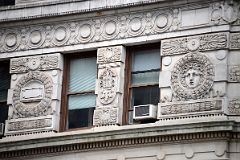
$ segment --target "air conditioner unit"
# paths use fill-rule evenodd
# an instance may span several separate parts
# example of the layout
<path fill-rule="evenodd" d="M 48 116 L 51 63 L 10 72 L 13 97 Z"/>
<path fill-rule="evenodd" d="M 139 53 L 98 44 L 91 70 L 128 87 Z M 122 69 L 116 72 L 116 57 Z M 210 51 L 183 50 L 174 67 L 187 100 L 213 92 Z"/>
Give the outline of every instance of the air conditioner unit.
<path fill-rule="evenodd" d="M 4 123 L 0 123 L 0 136 L 4 135 Z"/>
<path fill-rule="evenodd" d="M 140 120 L 155 119 L 157 118 L 157 106 L 152 104 L 145 104 L 147 105 L 142 105 L 134 106 L 133 115 L 133 119 L 136 120 Z"/>

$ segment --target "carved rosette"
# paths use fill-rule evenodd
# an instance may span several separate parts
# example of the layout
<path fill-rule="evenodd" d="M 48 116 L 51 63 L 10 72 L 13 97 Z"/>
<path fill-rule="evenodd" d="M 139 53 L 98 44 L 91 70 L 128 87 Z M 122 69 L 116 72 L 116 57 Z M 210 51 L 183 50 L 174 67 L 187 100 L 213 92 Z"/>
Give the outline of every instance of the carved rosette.
<path fill-rule="evenodd" d="M 46 74 L 42 72 L 36 71 L 32 72 L 30 72 L 20 78 L 13 90 L 13 116 L 10 118 L 18 118 L 35 117 L 47 115 L 51 114 L 52 110 L 51 109 L 51 99 L 53 86 L 52 85 L 52 81 L 50 77 Z M 36 84 L 38 85 L 33 85 Z"/>
<path fill-rule="evenodd" d="M 95 126 L 103 126 L 114 125 L 118 124 L 118 110 L 119 109 L 115 108 L 104 107 L 100 109 L 94 111 L 94 122 L 93 122 Z"/>
<path fill-rule="evenodd" d="M 99 77 L 99 95 L 98 97 L 101 103 L 105 105 L 109 104 L 113 101 L 116 96 L 116 87 L 117 77 L 115 73 L 113 72 L 111 68 L 105 68 L 104 70 Z"/>
<path fill-rule="evenodd" d="M 214 67 L 213 65 L 208 58 L 204 54 L 197 52 L 193 53 L 190 53 L 186 55 L 177 62 L 174 67 L 171 73 L 171 87 L 174 94 L 174 98 L 177 100 L 181 100 L 182 101 L 194 99 L 194 100 L 199 99 L 205 98 L 211 88 L 212 88 L 214 80 Z"/>
<path fill-rule="evenodd" d="M 240 114 L 240 99 L 234 98 L 236 99 L 232 99 L 229 103 L 228 108 L 230 114 Z"/>

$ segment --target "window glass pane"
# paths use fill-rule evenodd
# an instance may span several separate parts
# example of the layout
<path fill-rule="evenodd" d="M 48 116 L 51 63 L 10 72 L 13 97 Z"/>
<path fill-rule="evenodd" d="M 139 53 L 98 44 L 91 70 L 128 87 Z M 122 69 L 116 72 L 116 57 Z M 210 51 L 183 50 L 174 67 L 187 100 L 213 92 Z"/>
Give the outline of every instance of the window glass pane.
<path fill-rule="evenodd" d="M 159 101 L 159 87 L 157 86 L 147 86 L 149 87 L 144 87 L 132 88 L 132 104 L 133 106 L 147 104 L 153 104 L 157 105 Z"/>
<path fill-rule="evenodd" d="M 85 108 L 83 109 L 79 109 L 69 110 L 68 115 L 69 119 L 68 117 L 68 127 L 69 129 L 73 128 L 77 128 L 84 127 L 92 126 L 93 117 L 94 109 L 95 108 Z"/>
<path fill-rule="evenodd" d="M 77 59 L 71 60 L 70 65 L 69 85 L 69 92 L 77 92 L 89 90 L 94 90 L 95 88 L 95 84 L 97 72 L 96 56 L 91 58 L 87 58 Z"/>
<path fill-rule="evenodd" d="M 0 101 L 5 101 L 7 100 L 7 96 L 8 90 L 10 86 L 10 81 L 9 66 L 7 62 L 6 66 L 4 63 L 4 65 L 0 67 Z"/>
<path fill-rule="evenodd" d="M 146 72 L 142 73 L 132 74 L 132 85 L 148 84 L 159 83 L 159 71 L 156 71 L 152 72 Z"/>
<path fill-rule="evenodd" d="M 5 103 L 0 103 L 0 123 L 5 123 L 5 119 L 6 121 L 8 117 L 8 105 Z"/>
<path fill-rule="evenodd" d="M 95 107 L 96 103 L 96 95 L 94 94 L 85 94 L 81 95 L 70 95 L 68 99 L 68 109 L 70 110 L 77 109 L 81 109 L 86 108 Z"/>
<path fill-rule="evenodd" d="M 154 69 L 159 69 L 160 67 L 160 50 L 158 49 L 151 49 L 149 50 L 145 50 L 136 52 L 133 54 L 132 63 L 132 72 L 141 71 L 149 70 Z"/>

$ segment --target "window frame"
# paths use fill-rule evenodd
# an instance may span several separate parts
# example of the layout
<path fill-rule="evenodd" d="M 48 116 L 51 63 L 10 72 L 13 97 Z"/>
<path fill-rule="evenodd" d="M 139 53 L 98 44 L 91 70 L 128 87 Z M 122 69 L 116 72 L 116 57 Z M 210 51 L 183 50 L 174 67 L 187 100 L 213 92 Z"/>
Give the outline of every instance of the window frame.
<path fill-rule="evenodd" d="M 134 110 L 133 109 L 133 108 L 131 109 L 132 91 L 133 88 L 148 87 L 156 86 L 159 87 L 159 80 L 158 83 L 145 84 L 133 85 L 131 84 L 132 78 L 132 62 L 133 54 L 138 51 L 145 50 L 149 50 L 149 48 L 154 49 L 159 49 L 159 50 L 160 51 L 160 42 L 159 43 L 155 43 L 143 45 L 131 46 L 127 48 L 125 66 L 125 74 L 124 83 L 125 81 L 124 90 L 125 90 L 124 97 L 123 117 L 122 117 L 124 126 L 125 125 L 132 125 L 130 124 L 129 123 L 129 112 Z M 157 70 L 160 72 L 162 67 L 161 66 L 161 55 L 159 60 L 160 64 L 160 68 Z M 144 71 L 142 72 L 147 72 L 148 71 Z M 161 53 L 159 52 L 159 54 Z M 156 70 L 155 68 L 154 70 Z M 139 71 L 141 72 L 143 71 Z M 159 98 L 160 100 L 160 97 Z"/>
<path fill-rule="evenodd" d="M 71 60 L 81 58 L 81 59 L 95 57 L 96 57 L 97 60 L 97 51 L 96 50 L 92 51 L 89 51 L 85 52 L 68 54 L 64 55 L 64 67 L 63 71 L 62 90 L 61 102 L 60 121 L 60 126 L 59 128 L 60 132 L 66 131 L 79 130 L 90 128 L 94 127 L 92 126 L 76 128 L 73 128 L 69 129 L 68 126 L 68 100 L 69 95 L 82 95 L 92 93 L 94 94 L 95 93 L 95 89 L 93 90 L 89 90 L 77 92 L 69 92 L 68 89 L 69 86 L 68 86 L 70 75 L 69 77 L 70 71 L 70 62 Z M 97 79 L 98 68 L 96 67 L 97 73 L 96 72 L 96 77 Z M 97 61 L 96 62 L 97 64 Z"/>

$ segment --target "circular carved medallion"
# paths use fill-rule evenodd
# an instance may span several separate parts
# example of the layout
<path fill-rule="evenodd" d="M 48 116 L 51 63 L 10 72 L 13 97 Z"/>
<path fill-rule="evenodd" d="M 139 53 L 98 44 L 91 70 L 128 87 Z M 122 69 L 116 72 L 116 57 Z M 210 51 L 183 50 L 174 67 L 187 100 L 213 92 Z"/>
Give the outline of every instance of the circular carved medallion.
<path fill-rule="evenodd" d="M 172 14 L 171 14 L 168 12 L 159 12 L 155 14 L 154 13 L 152 22 L 153 24 L 153 29 L 157 32 L 162 32 L 168 29 L 170 29 L 168 28 L 172 25 L 173 17 L 172 19 Z"/>
<path fill-rule="evenodd" d="M 108 18 L 104 24 L 103 23 L 102 30 L 102 36 L 106 39 L 111 39 L 116 37 L 119 32 L 118 22 L 117 20 L 113 18 L 109 18 L 109 20 Z"/>
<path fill-rule="evenodd" d="M 79 33 L 78 38 L 80 42 L 85 43 L 90 41 L 94 35 L 95 33 L 95 29 L 94 25 L 90 22 L 89 23 L 85 23 L 80 26 L 79 29 Z"/>
<path fill-rule="evenodd" d="M 45 40 L 45 32 L 41 32 L 43 31 L 43 28 L 39 27 L 40 28 L 34 28 L 30 30 L 27 37 L 28 41 L 28 46 L 31 48 L 37 48 L 43 45 L 43 44 Z"/>
<path fill-rule="evenodd" d="M 144 31 L 146 23 L 145 20 L 142 15 L 134 15 L 130 20 L 128 26 L 129 24 L 128 34 L 132 35 L 130 36 L 135 36 L 140 35 Z"/>
<path fill-rule="evenodd" d="M 20 39 L 20 33 L 19 33 L 16 31 L 5 31 L 7 32 L 3 34 L 3 48 L 7 51 L 13 51 L 19 47 L 21 37 Z"/>
<path fill-rule="evenodd" d="M 52 81 L 50 77 L 43 73 L 36 71 L 34 72 L 30 72 L 24 76 L 20 78 L 15 87 L 13 91 L 13 111 L 14 109 L 13 116 L 14 118 L 18 118 L 35 117 L 42 116 L 50 114 L 51 110 L 51 105 L 52 85 Z"/>
<path fill-rule="evenodd" d="M 70 35 L 69 27 L 65 25 L 59 25 L 54 28 L 55 29 L 54 34 L 54 38 L 52 40 L 53 43 L 58 46 L 64 45 L 69 39 Z"/>
<path fill-rule="evenodd" d="M 171 86 L 174 93 L 174 95 L 177 99 L 181 100 L 198 99 L 205 98 L 212 86 L 214 81 L 214 66 L 206 56 L 200 53 L 189 53 L 178 61 L 175 65 L 171 73 Z"/>

